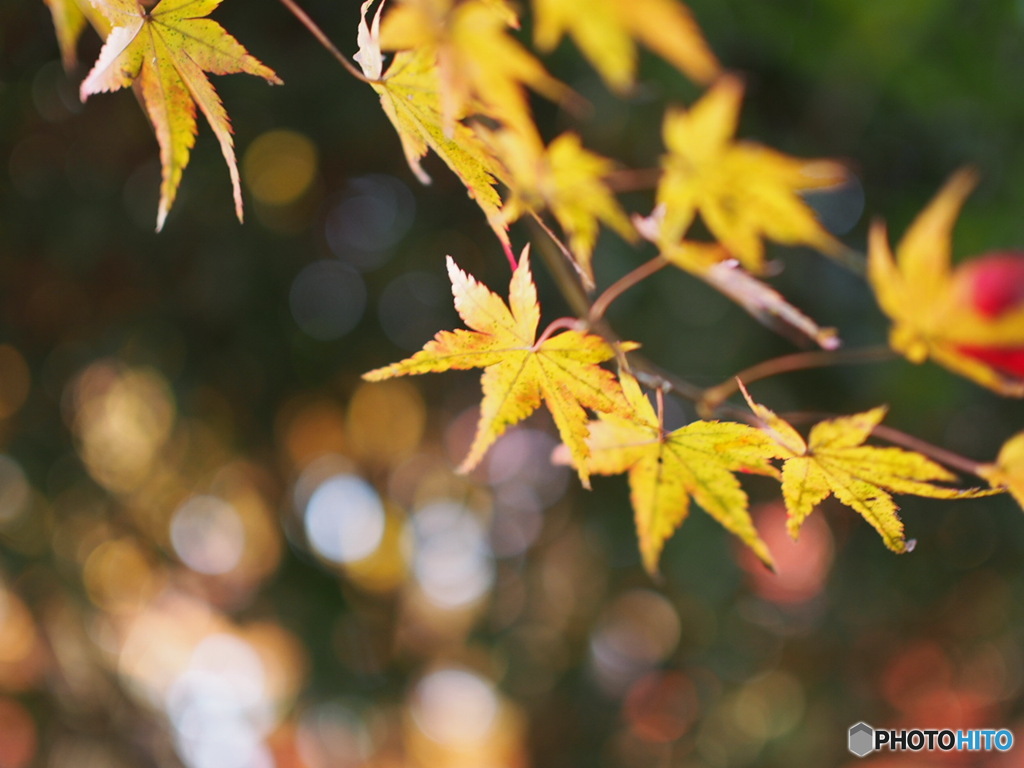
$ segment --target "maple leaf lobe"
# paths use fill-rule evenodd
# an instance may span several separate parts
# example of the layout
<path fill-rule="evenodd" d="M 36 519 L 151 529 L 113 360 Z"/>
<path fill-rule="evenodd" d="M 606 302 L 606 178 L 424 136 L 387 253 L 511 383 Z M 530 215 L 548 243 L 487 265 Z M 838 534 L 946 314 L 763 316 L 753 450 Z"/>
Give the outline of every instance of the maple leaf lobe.
<path fill-rule="evenodd" d="M 887 548 L 898 553 L 910 552 L 913 544 L 905 539 L 903 524 L 898 515 L 898 507 L 890 494 L 898 493 L 945 499 L 970 498 L 986 495 L 991 492 L 975 489 L 961 489 L 939 486 L 934 483 L 956 481 L 956 475 L 919 453 L 894 447 L 878 447 L 863 444 L 886 415 L 887 408 L 882 406 L 857 414 L 822 421 L 812 427 L 806 442 L 789 423 L 752 399 L 746 390 L 742 389 L 745 398 L 776 445 L 776 457 L 784 461 L 782 472 L 782 492 L 787 511 L 787 530 L 795 540 L 804 521 L 821 503 L 831 496 L 858 513 L 880 534 Z"/>
<path fill-rule="evenodd" d="M 230 174 L 237 218 L 243 219 L 241 188 L 228 116 L 205 72 L 217 74 L 246 73 L 261 77 L 271 84 L 282 83 L 275 73 L 248 53 L 245 48 L 216 22 L 204 17 L 219 5 L 222 0 L 163 0 L 150 10 L 133 0 L 92 0 L 93 4 L 109 21 L 112 28 L 94 66 L 80 86 L 80 95 L 84 102 L 90 94 L 113 91 L 132 85 L 136 88 L 160 145 L 162 181 L 156 228 L 160 231 L 172 206 L 197 133 L 196 107 L 204 114 L 218 141 Z"/>
<path fill-rule="evenodd" d="M 536 340 L 540 311 L 530 267 L 529 251 L 525 249 L 510 283 L 507 303 L 448 259 L 448 267 L 456 310 L 470 330 L 442 331 L 411 357 L 363 375 L 370 382 L 392 377 L 456 369 L 483 368 L 481 413 L 475 437 L 460 471 L 471 471 L 504 430 L 528 417 L 543 404 L 548 408 L 584 485 L 589 485 L 586 409 L 602 412 L 623 411 L 626 406 L 615 376 L 598 365 L 614 357 L 616 352 L 600 337 L 572 329 Z"/>
<path fill-rule="evenodd" d="M 631 375 L 625 373 L 619 378 L 630 409 L 626 414 L 616 413 L 601 414 L 590 425 L 588 469 L 595 474 L 627 474 L 642 559 L 647 572 L 654 574 L 666 541 L 688 517 L 692 499 L 708 514 L 747 545 L 768 567 L 772 567 L 772 559 L 767 547 L 758 534 L 749 515 L 749 501 L 734 473 L 740 471 L 769 475 L 778 474 L 769 461 L 773 454 L 768 437 L 749 425 L 727 422 L 697 421 L 669 433 L 664 432 L 653 407 Z"/>

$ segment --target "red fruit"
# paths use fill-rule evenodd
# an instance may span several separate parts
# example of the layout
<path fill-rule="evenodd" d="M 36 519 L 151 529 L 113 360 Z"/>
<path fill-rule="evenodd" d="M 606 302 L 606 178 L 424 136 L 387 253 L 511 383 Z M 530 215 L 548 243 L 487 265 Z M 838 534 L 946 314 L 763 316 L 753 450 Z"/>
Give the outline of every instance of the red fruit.
<path fill-rule="evenodd" d="M 978 360 L 996 369 L 1020 379 L 1024 379 L 1024 348 L 975 347 L 975 346 L 962 345 L 955 348 L 958 352 Z"/>
<path fill-rule="evenodd" d="M 954 272 L 952 278 L 957 289 L 961 290 L 977 311 L 986 317 L 994 319 L 1007 311 L 1024 305 L 1024 252 L 1007 251 L 985 254 L 962 264 Z"/>
<path fill-rule="evenodd" d="M 964 263 L 955 270 L 952 276 L 955 293 L 971 304 L 974 310 L 987 319 L 995 321 L 1007 312 L 1024 308 L 1024 252 L 1004 251 L 985 254 Z M 1024 378 L 1024 347 L 1012 347 L 961 345 L 956 348 L 961 353 L 976 359 L 1017 378 Z"/>

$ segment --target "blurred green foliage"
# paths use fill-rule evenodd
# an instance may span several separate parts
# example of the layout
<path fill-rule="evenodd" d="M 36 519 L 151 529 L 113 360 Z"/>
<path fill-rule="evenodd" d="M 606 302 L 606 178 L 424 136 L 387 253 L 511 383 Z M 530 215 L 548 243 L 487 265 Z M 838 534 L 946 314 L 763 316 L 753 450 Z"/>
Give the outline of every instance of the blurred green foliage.
<path fill-rule="evenodd" d="M 748 486 L 781 572 L 769 575 L 699 512 L 666 547 L 661 584 L 642 573 L 623 480 L 598 478 L 589 494 L 544 460 L 554 441 L 543 417 L 534 418 L 468 480 L 451 475 L 471 432 L 477 377 L 454 374 L 375 391 L 359 387 L 359 373 L 400 357 L 455 320 L 442 270 L 445 253 L 502 293 L 508 266 L 475 207 L 438 163 L 432 188 L 417 186 L 371 90 L 346 75 L 278 3 L 226 2 L 215 17 L 287 82 L 274 90 L 249 77 L 216 82 L 233 121 L 247 188 L 247 224 L 233 221 L 228 180 L 211 135 L 202 133 L 165 233 L 153 234 L 159 173 L 154 138 L 127 93 L 77 101 L 84 68 L 64 74 L 43 2 L 0 4 L 0 404 L 8 409 L 0 423 L 0 766 L 101 766 L 740 766 L 845 765 L 847 726 L 859 720 L 894 727 L 1008 727 L 1020 731 L 1024 685 L 1024 519 L 1008 497 L 948 504 L 907 499 L 903 516 L 917 551 L 897 558 L 847 509 L 826 507 L 795 546 L 784 538 L 775 485 L 754 479 Z M 974 163 L 983 175 L 953 240 L 957 257 L 1024 244 L 1024 99 L 1024 6 L 1017 2 L 798 0 L 768 3 L 699 1 L 692 6 L 718 56 L 749 83 L 741 134 L 800 156 L 846 158 L 860 182 L 865 210 L 843 239 L 862 251 L 869 218 L 883 215 L 898 234 L 957 166 Z M 795 373 L 757 384 L 757 398 L 776 409 L 852 413 L 887 401 L 892 425 L 983 461 L 1024 424 L 1024 410 L 933 366 L 900 362 Z M 664 271 L 621 298 L 609 316 L 623 337 L 642 340 L 649 357 L 702 386 L 793 348 L 687 275 Z M 659 122 L 666 102 L 691 101 L 697 93 L 659 61 L 643 59 L 641 83 L 628 100 L 614 100 L 568 44 L 546 62 L 594 105 L 580 129 L 591 147 L 636 167 L 652 167 L 662 151 Z M 886 327 L 862 279 L 810 253 L 777 249 L 779 290 L 853 346 L 883 343 Z M 358 4 L 310 1 L 306 8 L 345 51 L 354 51 Z M 606 235 L 594 261 L 603 286 L 647 257 Z M 355 522 L 311 511 L 323 487 L 342 494 L 337 510 L 369 504 Z M 275 202 L 252 194 L 262 172 L 300 190 Z M 566 311 L 548 276 L 537 269 L 546 317 Z M 536 105 L 550 134 L 576 122 L 547 104 Z M 89 62 L 100 46 L 87 32 L 80 55 Z M 262 159 L 245 155 L 259 138 L 270 142 Z M 675 404 L 673 419 L 693 418 L 689 405 Z"/>

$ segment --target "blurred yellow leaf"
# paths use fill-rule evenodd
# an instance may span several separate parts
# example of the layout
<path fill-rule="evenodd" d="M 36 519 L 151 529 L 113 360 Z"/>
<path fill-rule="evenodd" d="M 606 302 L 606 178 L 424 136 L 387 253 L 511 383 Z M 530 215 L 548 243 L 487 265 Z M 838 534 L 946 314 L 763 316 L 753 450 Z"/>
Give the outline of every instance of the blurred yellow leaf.
<path fill-rule="evenodd" d="M 759 430 L 744 424 L 712 421 L 698 421 L 666 433 L 657 414 L 633 377 L 623 373 L 621 383 L 630 410 L 626 413 L 602 413 L 590 426 L 588 469 L 593 474 L 619 474 L 627 471 L 641 553 L 646 570 L 654 574 L 664 544 L 688 516 L 691 497 L 712 517 L 747 544 L 769 568 L 772 564 L 770 553 L 754 527 L 748 511 L 748 498 L 733 473 L 739 471 L 778 476 L 769 460 L 776 454 L 771 440 Z"/>
<path fill-rule="evenodd" d="M 681 240 L 698 213 L 722 246 L 752 272 L 761 272 L 764 262 L 763 237 L 784 244 L 805 244 L 831 254 L 839 253 L 843 246 L 828 234 L 798 193 L 802 191 L 833 186 L 842 182 L 846 171 L 833 161 L 804 161 L 751 142 L 733 142 L 744 86 L 736 77 L 724 76 L 689 110 L 676 109 L 667 113 L 662 130 L 669 153 L 662 159 L 663 175 L 657 189 L 657 203 L 665 207 L 660 240 L 671 244 Z"/>
<path fill-rule="evenodd" d="M 160 230 L 173 203 L 197 133 L 195 114 L 197 105 L 206 117 L 218 140 L 232 180 L 236 213 L 240 221 L 243 213 L 240 185 L 229 120 L 217 93 L 204 73 L 225 74 L 243 72 L 259 76 L 274 84 L 281 82 L 274 72 L 253 57 L 215 21 L 205 18 L 223 0 L 163 0 L 151 9 L 133 0 L 92 0 L 113 27 L 93 68 L 81 85 L 80 92 L 83 101 L 93 94 L 118 90 L 134 83 L 156 134 L 161 149 L 162 183 L 156 229 Z"/>
<path fill-rule="evenodd" d="M 50 10 L 65 70 L 71 71 L 77 64 L 77 55 L 76 50 L 78 41 L 87 21 L 105 38 L 111 29 L 106 19 L 92 7 L 88 0 L 44 0 Z"/>
<path fill-rule="evenodd" d="M 380 30 L 380 48 L 386 51 L 413 51 L 428 58 L 435 57 L 438 71 L 441 113 L 445 134 L 450 137 L 457 120 L 473 109 L 478 109 L 501 124 L 520 130 L 532 128 L 532 120 L 525 91 L 526 86 L 552 99 L 558 100 L 569 93 L 567 87 L 551 77 L 540 63 L 508 33 L 509 28 L 518 28 L 518 19 L 511 6 L 502 0 L 401 0 L 384 17 Z"/>
<path fill-rule="evenodd" d="M 629 220 L 602 179 L 613 169 L 613 162 L 584 149 L 577 134 L 563 133 L 545 148 L 536 133 L 505 130 L 486 133 L 486 138 L 506 168 L 511 195 L 503 210 L 504 218 L 511 223 L 526 213 L 537 213 L 548 208 L 567 236 L 576 267 L 588 287 L 594 287 L 591 260 L 600 222 L 604 222 L 627 240 L 634 240 L 635 234 Z"/>
<path fill-rule="evenodd" d="M 365 380 L 376 381 L 393 377 L 458 369 L 482 368 L 483 401 L 475 439 L 459 471 L 472 471 L 492 443 L 509 427 L 531 415 L 543 403 L 547 406 L 563 441 L 568 447 L 584 485 L 588 485 L 586 438 L 588 434 L 586 408 L 601 412 L 622 411 L 626 407 L 617 378 L 597 365 L 614 357 L 615 351 L 600 337 L 573 329 L 537 339 L 540 310 L 529 263 L 529 252 L 525 250 L 510 283 L 509 304 L 458 268 L 450 256 L 447 263 L 457 312 L 471 330 L 440 331 L 421 351 L 403 361 L 363 374 Z M 636 348 L 631 344 L 624 344 L 624 349 Z"/>
<path fill-rule="evenodd" d="M 637 60 L 634 38 L 649 47 L 697 82 L 706 84 L 719 73 L 719 65 L 687 7 L 673 0 L 534 0 L 536 19 L 535 39 L 538 49 L 551 51 L 567 32 L 609 85 L 617 91 L 624 90 L 634 82 Z"/>
<path fill-rule="evenodd" d="M 976 184 L 976 174 L 966 169 L 956 173 L 915 220 L 892 255 L 884 223 L 876 221 L 871 228 L 868 260 L 869 278 L 880 306 L 893 322 L 890 334 L 890 346 L 916 364 L 930 359 L 1002 395 L 1024 397 L 1024 258 L 1017 254 L 998 254 L 967 261 L 954 270 L 950 266 L 952 229 L 963 202 Z"/>
<path fill-rule="evenodd" d="M 1000 451 L 995 464 L 987 465 L 981 469 L 981 474 L 994 488 L 1008 490 L 1020 506 L 1024 509 L 1024 432 L 1020 432 L 1004 444 Z"/>
<path fill-rule="evenodd" d="M 859 514 L 876 529 L 889 549 L 900 554 L 909 549 L 896 505 L 889 492 L 945 499 L 970 498 L 990 493 L 976 489 L 963 490 L 934 485 L 933 481 L 956 481 L 955 475 L 921 454 L 894 447 L 879 447 L 864 445 L 871 432 L 883 419 L 887 409 L 884 405 L 859 414 L 822 421 L 812 428 L 806 441 L 790 424 L 765 407 L 754 402 L 744 388 L 746 400 L 776 444 L 776 456 L 784 460 L 782 472 L 782 491 L 787 510 L 789 533 L 795 540 L 804 521 L 820 503 L 832 495 Z"/>
<path fill-rule="evenodd" d="M 441 106 L 440 81 L 435 54 L 427 50 L 405 51 L 396 54 L 386 74 L 382 74 L 383 60 L 379 39 L 381 6 L 377 10 L 371 26 L 366 23 L 365 15 L 373 0 L 366 0 L 362 7 L 363 16 L 359 26 L 359 51 L 355 57 L 380 98 L 383 110 L 399 135 L 406 159 L 412 171 L 423 184 L 431 184 L 431 177 L 423 170 L 420 160 L 432 149 L 457 176 L 480 207 L 506 252 L 512 254 L 506 223 L 500 212 L 501 200 L 494 186 L 502 169 L 474 132 L 461 122 L 454 122 L 449 133 L 444 132 Z M 460 111 L 455 117 L 464 117 Z"/>

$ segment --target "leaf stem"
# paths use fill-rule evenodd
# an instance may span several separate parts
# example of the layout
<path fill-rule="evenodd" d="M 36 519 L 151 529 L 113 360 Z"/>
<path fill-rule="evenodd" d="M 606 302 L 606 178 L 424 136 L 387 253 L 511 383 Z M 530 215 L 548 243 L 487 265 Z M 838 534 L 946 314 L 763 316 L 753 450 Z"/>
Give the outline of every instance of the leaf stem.
<path fill-rule="evenodd" d="M 551 241 L 558 249 L 567 262 L 573 267 L 586 292 L 593 289 L 592 279 L 581 268 L 576 258 L 569 248 L 555 233 L 537 212 L 531 210 L 530 214 L 532 219 L 550 239 Z"/>
<path fill-rule="evenodd" d="M 698 403 L 704 391 L 700 387 L 662 368 L 642 354 L 631 352 L 630 357 L 631 367 L 638 381 L 653 389 L 676 393 L 679 397 Z"/>
<path fill-rule="evenodd" d="M 539 250 L 563 298 L 578 318 L 587 318 L 590 313 L 590 304 L 586 292 L 581 283 L 578 273 L 570 270 L 566 263 L 575 264 L 567 247 L 541 218 L 534 213 L 529 220 L 547 236 Z M 555 249 L 559 251 L 564 258 L 558 258 Z"/>
<path fill-rule="evenodd" d="M 863 348 L 844 350 L 817 350 L 788 354 L 753 365 L 716 385 L 705 390 L 703 394 L 698 400 L 698 412 L 705 417 L 713 413 L 733 394 L 738 390 L 738 382 L 742 381 L 745 385 L 760 380 L 793 371 L 837 365 L 862 364 L 883 361 L 894 358 L 895 354 L 887 346 L 873 346 Z"/>
<path fill-rule="evenodd" d="M 661 436 L 665 436 L 664 419 L 664 391 L 662 387 L 655 388 L 659 432 Z"/>
<path fill-rule="evenodd" d="M 611 285 L 598 297 L 590 308 L 589 317 L 590 322 L 596 322 L 602 318 L 612 302 L 623 293 L 646 278 L 668 265 L 668 261 L 659 255 L 639 266 L 620 278 Z"/>
<path fill-rule="evenodd" d="M 577 317 L 562 317 L 551 322 L 544 330 L 534 343 L 531 351 L 537 351 L 557 330 L 578 330 L 582 322 Z"/>
<path fill-rule="evenodd" d="M 294 0 L 279 0 L 307 29 L 316 39 L 343 67 L 352 76 L 365 83 L 371 84 L 375 81 L 368 78 L 336 47 L 319 27 Z"/>
<path fill-rule="evenodd" d="M 645 190 L 655 188 L 663 172 L 658 168 L 650 168 L 648 169 L 624 169 L 612 171 L 604 176 L 604 181 L 611 190 L 617 192 L 625 192 Z"/>

